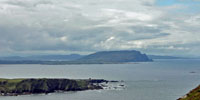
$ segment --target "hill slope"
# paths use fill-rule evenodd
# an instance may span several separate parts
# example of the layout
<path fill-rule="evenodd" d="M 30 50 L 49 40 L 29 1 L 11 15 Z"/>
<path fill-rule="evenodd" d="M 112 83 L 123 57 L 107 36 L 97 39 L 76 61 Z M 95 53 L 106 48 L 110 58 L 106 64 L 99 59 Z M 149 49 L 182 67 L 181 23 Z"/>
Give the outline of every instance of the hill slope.
<path fill-rule="evenodd" d="M 176 100 L 200 100 L 200 86 L 198 86 L 198 87 L 194 89 L 187 94 L 183 97 Z"/>

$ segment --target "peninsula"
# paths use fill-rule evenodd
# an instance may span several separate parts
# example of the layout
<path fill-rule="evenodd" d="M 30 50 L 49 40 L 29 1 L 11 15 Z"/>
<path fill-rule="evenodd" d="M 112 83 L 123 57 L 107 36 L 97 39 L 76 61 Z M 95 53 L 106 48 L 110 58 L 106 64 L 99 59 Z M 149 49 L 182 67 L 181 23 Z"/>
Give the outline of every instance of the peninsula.
<path fill-rule="evenodd" d="M 61 91 L 65 92 L 66 91 L 77 91 L 90 90 L 103 89 L 103 86 L 100 85 L 100 83 L 105 83 L 109 82 L 109 81 L 101 79 L 79 79 L 75 80 L 71 79 L 49 79 L 43 78 L 41 79 L 0 79 L 0 96 L 13 96 L 22 95 L 33 94 L 37 94 L 46 93 L 44 94 L 51 93 Z"/>

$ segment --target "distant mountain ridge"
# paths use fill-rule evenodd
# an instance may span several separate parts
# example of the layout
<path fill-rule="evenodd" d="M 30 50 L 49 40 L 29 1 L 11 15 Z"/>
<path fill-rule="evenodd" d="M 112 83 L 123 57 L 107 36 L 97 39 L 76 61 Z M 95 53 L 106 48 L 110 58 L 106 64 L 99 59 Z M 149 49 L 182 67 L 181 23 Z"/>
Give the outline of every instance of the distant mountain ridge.
<path fill-rule="evenodd" d="M 68 55 L 38 55 L 28 56 L 22 57 L 24 56 L 14 56 L 0 57 L 0 61 L 71 61 L 84 60 L 81 58 L 86 57 L 88 58 L 83 58 L 85 59 L 89 59 L 88 57 L 92 57 L 92 55 L 89 56 L 89 55 L 72 54 L 70 54 Z M 153 55 L 145 55 L 150 59 L 196 59 L 194 58 L 179 57 L 173 56 L 169 56 Z M 106 52 L 108 53 L 109 51 L 103 51 L 99 52 L 95 52 L 98 54 L 103 53 L 101 52 Z M 126 50 L 122 50 L 124 51 L 118 51 L 119 52 L 129 52 Z M 110 52 L 118 52 L 116 51 L 110 51 Z M 135 51 L 134 49 L 133 51 Z M 123 53 L 125 54 L 127 53 Z"/>
<path fill-rule="evenodd" d="M 130 50 L 124 50 L 122 51 L 104 51 L 98 52 L 88 55 L 85 56 L 76 54 L 77 55 L 54 55 L 38 56 L 20 57 L 17 56 L 13 57 L 6 57 L 0 58 L 0 64 L 114 64 L 119 63 L 136 62 L 148 62 L 153 61 L 151 58 L 150 60 L 146 54 L 142 54 L 140 51 Z"/>
<path fill-rule="evenodd" d="M 125 50 L 121 51 L 103 51 L 94 53 L 83 57 L 75 61 L 82 62 L 87 62 L 96 63 L 94 62 L 103 63 L 116 63 L 131 62 L 145 62 L 152 61 L 152 59 L 149 59 L 147 55 L 146 54 L 142 54 L 141 52 L 133 50 L 127 51 L 129 50 Z"/>
<path fill-rule="evenodd" d="M 9 61 L 69 61 L 78 59 L 82 57 L 83 57 L 83 55 L 75 54 L 71 54 L 69 55 L 40 55 L 28 56 L 24 57 L 18 56 L 1 57 L 0 56 L 0 60 Z"/>

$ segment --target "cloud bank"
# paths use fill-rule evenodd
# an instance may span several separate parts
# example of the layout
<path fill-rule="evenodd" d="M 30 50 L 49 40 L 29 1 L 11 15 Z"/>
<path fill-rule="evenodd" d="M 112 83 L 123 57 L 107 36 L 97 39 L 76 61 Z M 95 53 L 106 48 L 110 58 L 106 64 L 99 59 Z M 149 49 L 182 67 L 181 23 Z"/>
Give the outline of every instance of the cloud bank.
<path fill-rule="evenodd" d="M 83 53 L 87 53 L 105 50 L 127 50 L 136 49 L 151 54 L 191 56 L 200 56 L 197 52 L 200 50 L 200 15 L 199 10 L 194 7 L 199 4 L 197 3 L 193 4 L 192 2 L 199 2 L 198 0 L 190 1 L 191 4 L 178 3 L 171 5 L 163 6 L 156 3 L 156 0 L 80 0 L 7 0 L 0 0 L 0 56 L 22 54 L 54 54 Z M 184 2 L 183 0 L 179 0 L 179 2 Z"/>

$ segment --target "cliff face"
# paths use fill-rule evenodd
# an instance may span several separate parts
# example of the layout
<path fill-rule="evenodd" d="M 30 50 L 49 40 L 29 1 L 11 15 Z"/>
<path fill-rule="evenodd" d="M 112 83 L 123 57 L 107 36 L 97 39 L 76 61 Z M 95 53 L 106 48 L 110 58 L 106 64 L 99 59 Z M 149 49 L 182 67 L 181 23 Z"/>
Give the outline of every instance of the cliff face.
<path fill-rule="evenodd" d="M 93 89 L 102 89 L 102 87 L 98 85 L 93 84 L 96 83 L 108 82 L 104 80 L 79 80 L 61 79 L 0 79 L 0 95 L 20 95 L 27 94 L 44 93 L 49 93 L 59 91 L 79 91 Z"/>
<path fill-rule="evenodd" d="M 178 100 L 200 100 L 200 86 L 198 86 L 198 87 L 194 89 L 187 94 L 181 98 L 177 99 Z"/>

